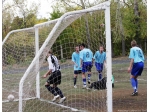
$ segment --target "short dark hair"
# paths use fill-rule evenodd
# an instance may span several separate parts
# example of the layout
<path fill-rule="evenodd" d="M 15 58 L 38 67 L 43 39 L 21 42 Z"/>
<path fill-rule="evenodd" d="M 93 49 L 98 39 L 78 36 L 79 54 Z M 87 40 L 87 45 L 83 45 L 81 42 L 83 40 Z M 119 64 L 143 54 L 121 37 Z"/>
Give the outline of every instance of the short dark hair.
<path fill-rule="evenodd" d="M 82 46 L 85 47 L 85 44 L 83 43 L 78 46 Z"/>
<path fill-rule="evenodd" d="M 105 46 L 101 45 L 98 47 L 102 47 L 105 48 L 103 47 Z"/>
<path fill-rule="evenodd" d="M 48 53 L 51 54 L 53 54 L 53 52 L 51 48 Z"/>

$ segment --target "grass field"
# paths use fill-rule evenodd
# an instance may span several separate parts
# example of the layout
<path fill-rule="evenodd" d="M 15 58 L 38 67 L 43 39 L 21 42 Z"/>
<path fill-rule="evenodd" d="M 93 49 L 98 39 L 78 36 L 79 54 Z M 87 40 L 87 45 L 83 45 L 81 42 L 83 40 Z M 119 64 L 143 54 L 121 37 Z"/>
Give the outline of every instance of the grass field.
<path fill-rule="evenodd" d="M 147 106 L 147 62 L 145 62 L 145 68 L 142 74 L 143 75 L 138 78 L 139 86 L 139 91 L 138 89 L 139 95 L 137 96 L 130 96 L 133 91 L 133 90 L 130 83 L 130 74 L 126 72 L 129 65 L 129 60 L 125 57 L 121 57 L 119 58 L 114 58 L 112 61 L 112 69 L 115 80 L 115 86 L 113 89 L 113 112 L 146 112 Z M 78 76 L 77 85 L 78 88 L 76 89 L 73 88 L 73 69 L 70 62 L 67 62 L 67 64 L 65 63 L 60 64 L 63 66 L 61 71 L 62 73 L 62 82 L 59 86 L 62 90 L 64 94 L 67 98 L 63 105 L 71 107 L 76 108 L 83 111 L 84 112 L 106 112 L 107 109 L 106 105 L 106 101 L 107 97 L 106 98 L 107 91 L 105 90 L 87 91 L 89 90 L 82 89 L 82 80 L 81 75 Z M 71 110 L 67 108 L 65 108 L 51 104 L 45 101 L 41 101 L 38 99 L 34 99 L 32 100 L 24 101 L 24 112 L 71 112 Z M 6 88 L 11 89 L 11 87 L 13 87 L 15 92 L 19 91 L 18 90 L 19 78 L 20 80 L 21 75 L 19 72 L 18 74 L 14 73 L 16 74 L 7 75 L 3 76 L 3 88 Z M 40 95 L 42 99 L 45 99 L 50 101 L 53 97 L 47 90 L 44 85 L 47 79 L 42 79 L 41 77 L 40 82 L 40 92 L 41 90 Z M 3 112 L 16 112 L 18 108 L 18 102 L 9 102 L 7 103 L 3 103 L 2 107 Z M 95 70 L 95 67 L 93 67 L 91 80 L 92 82 L 97 80 L 97 74 Z M 8 90 L 3 90 L 3 100 L 7 98 L 8 94 Z M 42 69 L 40 72 L 41 76 L 45 73 L 47 69 Z M 9 85 L 7 88 L 6 82 L 8 81 L 11 80 Z M 35 93 L 35 88 L 34 90 L 33 88 L 32 93 Z M 105 73 L 103 73 L 104 77 Z M 10 93 L 14 94 L 14 92 Z M 34 88 L 35 86 L 31 87 Z M 17 95 L 16 98 L 18 98 Z"/>

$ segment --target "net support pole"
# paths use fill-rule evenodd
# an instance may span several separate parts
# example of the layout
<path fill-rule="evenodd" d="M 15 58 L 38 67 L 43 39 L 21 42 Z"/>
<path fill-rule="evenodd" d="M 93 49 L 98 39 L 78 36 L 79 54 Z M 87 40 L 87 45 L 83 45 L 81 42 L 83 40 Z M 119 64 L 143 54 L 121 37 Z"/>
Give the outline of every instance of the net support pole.
<path fill-rule="evenodd" d="M 39 66 L 39 58 L 36 63 L 37 63 L 36 66 L 36 71 L 38 71 L 36 77 L 36 97 L 39 98 L 40 98 L 40 79 Z M 38 52 L 39 50 L 39 32 L 38 27 L 35 27 L 35 57 Z"/>
<path fill-rule="evenodd" d="M 107 112 L 111 112 L 113 111 L 112 108 L 112 84 L 111 80 L 112 76 L 112 59 L 111 55 L 112 57 L 111 50 L 111 34 L 110 19 L 110 2 L 108 2 L 106 3 L 105 16 L 105 23 L 106 39 L 106 56 L 107 68 L 106 66 L 107 72 Z"/>

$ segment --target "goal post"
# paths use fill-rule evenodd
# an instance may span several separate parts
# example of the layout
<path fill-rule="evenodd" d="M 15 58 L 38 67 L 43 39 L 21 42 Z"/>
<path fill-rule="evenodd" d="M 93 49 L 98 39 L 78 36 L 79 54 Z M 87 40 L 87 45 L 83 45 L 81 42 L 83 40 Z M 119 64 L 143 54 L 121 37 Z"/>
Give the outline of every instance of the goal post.
<path fill-rule="evenodd" d="M 26 70 L 18 83 L 19 83 L 18 98 L 18 104 L 19 112 L 42 111 L 42 112 L 51 111 L 63 111 L 68 110 L 91 111 L 95 112 L 98 111 L 105 112 L 103 111 L 112 112 L 112 87 L 111 76 L 112 72 L 111 45 L 111 40 L 110 17 L 110 2 L 108 1 L 87 9 L 69 12 L 64 14 L 58 19 L 47 22 L 40 24 L 35 25 L 32 29 L 33 30 L 32 34 L 35 38 L 32 43 L 34 45 L 35 51 L 32 53 L 36 56 L 28 56 L 27 59 L 32 57 L 32 61 L 29 62 L 31 63 L 27 66 Z M 74 51 L 74 47 L 82 42 L 83 42 L 89 46 L 91 50 L 95 53 L 101 43 L 106 47 L 106 59 L 107 65 L 106 69 L 107 83 L 107 89 L 100 91 L 91 91 L 83 90 L 82 87 L 81 75 L 78 76 L 78 88 L 76 89 L 73 88 L 72 80 L 73 76 L 73 65 L 71 61 L 71 56 Z M 45 62 L 45 58 L 50 48 L 52 48 L 59 61 L 61 68 L 62 78 L 62 82 L 59 86 L 63 93 L 67 98 L 66 103 L 59 105 L 50 101 L 54 97 L 47 90 L 44 86 L 46 79 L 39 78 L 48 70 L 47 66 L 49 66 Z M 97 73 L 94 66 L 92 69 L 92 74 L 91 78 L 92 82 L 97 81 Z M 26 33 L 22 32 L 21 36 L 28 37 Z M 105 23 L 103 27 L 99 24 Z M 26 50 L 21 53 L 26 54 Z M 7 42 L 8 37 L 3 45 Z M 22 46 L 27 47 L 27 44 Z M 30 35 L 30 30 L 28 32 Z"/>
<path fill-rule="evenodd" d="M 112 76 L 111 77 L 112 73 L 112 57 L 110 56 L 112 56 L 111 52 L 112 54 L 111 49 L 111 28 L 110 24 L 111 26 L 110 19 L 110 7 L 107 7 L 105 10 L 105 22 L 106 26 L 105 24 L 106 39 L 106 57 L 107 61 L 106 59 L 107 65 L 107 69 L 106 67 L 107 71 L 107 110 L 108 112 L 112 112 L 112 80 L 111 82 L 112 78 L 111 80 Z"/>

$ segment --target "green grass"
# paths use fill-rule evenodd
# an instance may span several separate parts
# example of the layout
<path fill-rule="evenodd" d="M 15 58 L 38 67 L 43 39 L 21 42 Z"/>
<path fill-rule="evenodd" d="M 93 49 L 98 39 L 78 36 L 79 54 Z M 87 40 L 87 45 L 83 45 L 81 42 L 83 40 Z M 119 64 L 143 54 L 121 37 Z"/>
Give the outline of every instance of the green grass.
<path fill-rule="evenodd" d="M 78 74 L 77 85 L 77 89 L 73 89 L 73 68 L 66 68 L 61 70 L 62 76 L 62 81 L 61 85 L 57 86 L 62 90 L 64 94 L 67 98 L 66 102 L 63 104 L 69 106 L 83 110 L 86 110 L 90 112 L 95 112 L 101 109 L 103 111 L 101 112 L 105 112 L 106 106 L 107 105 L 104 105 L 106 101 L 106 90 L 98 91 L 88 91 L 84 89 L 82 89 L 82 76 Z M 131 85 L 130 82 L 130 74 L 126 72 L 129 65 L 129 63 L 120 63 L 118 64 L 113 64 L 112 66 L 112 70 L 115 80 L 115 87 L 112 91 L 117 92 L 128 89 L 132 91 Z M 41 112 L 70 112 L 70 110 L 50 104 L 46 102 L 43 102 L 37 99 L 33 99 L 35 100 L 30 100 L 26 101 L 25 109 L 24 112 L 34 112 L 32 111 Z M 14 87 L 14 88 L 17 92 L 19 87 L 19 82 L 22 76 L 22 74 L 11 74 L 7 75 L 3 75 L 2 77 L 3 83 L 3 87 L 9 90 L 7 91 L 3 90 L 3 99 L 7 98 L 8 93 L 7 92 Z M 45 87 L 44 85 L 47 79 L 48 78 L 40 78 L 40 91 L 41 98 L 49 100 L 50 100 L 54 97 L 48 91 Z M 139 77 L 139 88 L 145 90 L 147 89 L 147 72 L 145 68 L 142 74 L 142 75 L 142 76 Z M 5 112 L 6 106 L 12 107 L 12 109 L 18 106 L 18 103 L 14 102 L 10 102 L 12 103 L 3 103 L 3 109 Z M 92 68 L 92 73 L 91 80 L 92 82 L 97 80 L 97 73 L 95 69 L 95 67 Z M 30 88 L 32 88 L 31 92 L 35 93 L 35 78 L 32 82 L 34 86 Z M 40 72 L 40 76 L 42 76 L 48 71 L 46 70 L 41 70 Z M 146 69 L 147 67 L 147 63 L 145 63 L 145 67 Z M 120 94 L 120 99 L 125 99 L 121 96 Z M 8 108 L 8 112 L 11 112 L 10 108 L 9 110 Z M 104 71 L 103 73 L 103 77 L 105 75 Z M 104 99 L 101 98 L 104 97 Z"/>

